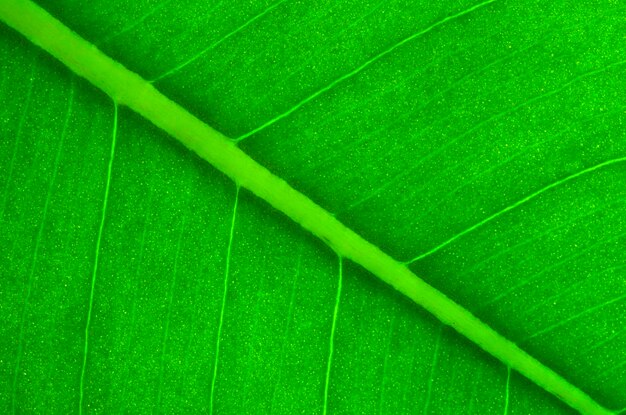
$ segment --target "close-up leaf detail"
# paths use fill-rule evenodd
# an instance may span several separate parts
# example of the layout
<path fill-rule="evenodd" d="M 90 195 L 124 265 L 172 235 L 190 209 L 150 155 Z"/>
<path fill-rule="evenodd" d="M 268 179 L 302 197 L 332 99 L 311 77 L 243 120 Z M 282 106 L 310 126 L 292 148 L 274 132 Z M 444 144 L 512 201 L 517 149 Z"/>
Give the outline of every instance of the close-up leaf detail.
<path fill-rule="evenodd" d="M 0 0 L 1 131 L 0 282 L 0 408 L 7 413 L 127 413 L 516 414 L 626 414 L 626 149 L 624 87 L 626 40 L 625 8 L 614 0 L 591 4 L 491 1 L 439 5 L 419 2 L 190 2 L 95 2 Z"/>

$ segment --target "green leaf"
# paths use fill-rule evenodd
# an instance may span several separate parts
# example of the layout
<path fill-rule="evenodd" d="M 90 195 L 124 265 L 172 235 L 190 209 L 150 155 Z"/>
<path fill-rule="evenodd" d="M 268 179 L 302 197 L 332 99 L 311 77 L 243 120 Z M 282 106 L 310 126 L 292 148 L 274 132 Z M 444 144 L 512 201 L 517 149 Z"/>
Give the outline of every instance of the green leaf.
<path fill-rule="evenodd" d="M 314 5 L 285 0 L 276 2 L 199 3 L 40 2 L 46 9 L 102 50 L 146 78 L 169 97 L 227 135 L 240 139 L 238 146 L 326 208 L 346 224 L 396 258 L 409 262 L 412 270 L 611 409 L 626 408 L 625 257 L 626 141 L 624 131 L 624 10 L 617 1 L 582 4 L 496 1 L 434 5 L 414 2 L 319 2 Z M 144 120 L 110 100 L 5 26 L 0 29 L 1 77 L 1 274 L 0 407 L 7 413 L 51 412 L 376 413 L 569 413 L 568 408 L 348 261 L 341 261 L 323 244 L 201 161 Z"/>

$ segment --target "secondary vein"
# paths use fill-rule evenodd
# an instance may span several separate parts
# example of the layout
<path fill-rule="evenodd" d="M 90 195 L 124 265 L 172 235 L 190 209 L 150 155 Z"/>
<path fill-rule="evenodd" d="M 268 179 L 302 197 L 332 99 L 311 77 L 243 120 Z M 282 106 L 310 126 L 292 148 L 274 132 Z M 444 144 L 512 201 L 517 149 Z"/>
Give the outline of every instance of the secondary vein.
<path fill-rule="evenodd" d="M 286 111 L 273 118 L 256 128 L 238 137 L 235 141 L 239 142 L 261 131 L 288 116 L 312 100 L 332 89 L 337 85 L 356 75 L 372 64 L 406 44 L 417 38 L 430 32 L 440 26 L 448 22 L 466 15 L 476 10 L 495 2 L 497 0 L 487 0 L 452 15 L 450 15 L 411 35 L 401 40 L 385 50 L 379 53 L 351 71 L 338 78 L 301 101 Z"/>
<path fill-rule="evenodd" d="M 505 390 L 504 415 L 508 415 L 509 411 L 510 395 L 510 388 L 511 372 L 511 368 L 507 366 L 507 374 Z"/>
<path fill-rule="evenodd" d="M 332 365 L 332 361 L 334 352 L 334 341 L 337 323 L 343 280 L 343 258 L 339 255 L 338 282 L 332 320 L 329 344 L 329 354 L 328 356 L 324 390 L 323 411 L 323 415 L 328 414 L 328 398 L 330 382 L 330 377 Z"/>
<path fill-rule="evenodd" d="M 440 250 L 460 238 L 512 210 L 534 199 L 544 193 L 552 189 L 560 186 L 579 177 L 606 167 L 616 164 L 626 162 L 626 156 L 621 158 L 611 159 L 584 169 L 552 183 L 517 201 L 464 230 L 451 237 L 433 248 L 405 262 L 407 265 L 420 260 Z"/>
<path fill-rule="evenodd" d="M 221 336 L 223 327 L 227 296 L 229 280 L 231 256 L 235 227 L 237 210 L 240 191 L 240 187 L 237 186 L 230 228 L 225 267 L 224 278 L 223 293 L 219 318 L 218 327 L 216 338 L 216 346 L 214 363 L 213 368 L 213 374 L 211 383 L 210 398 L 210 409 L 209 413 L 213 415 L 214 409 L 214 400 L 218 369 L 220 348 Z"/>
<path fill-rule="evenodd" d="M 118 116 L 118 105 L 114 101 L 114 116 L 112 137 L 112 141 L 109 160 L 107 170 L 107 174 L 99 228 L 97 236 L 94 263 L 92 274 L 87 316 L 84 337 L 84 346 L 79 388 L 79 406 L 78 410 L 79 414 L 83 413 L 86 370 L 89 345 L 89 337 L 93 308 L 95 290 L 101 245 L 102 238 L 106 216 L 110 187 L 117 134 Z"/>

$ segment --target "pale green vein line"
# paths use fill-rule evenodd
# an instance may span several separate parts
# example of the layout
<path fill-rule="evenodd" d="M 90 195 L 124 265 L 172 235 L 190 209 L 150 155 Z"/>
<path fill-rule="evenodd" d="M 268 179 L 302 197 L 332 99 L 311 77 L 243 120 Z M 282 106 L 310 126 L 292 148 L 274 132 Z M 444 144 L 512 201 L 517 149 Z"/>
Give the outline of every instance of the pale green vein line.
<path fill-rule="evenodd" d="M 168 295 L 168 305 L 162 342 L 158 389 L 156 403 L 156 413 L 162 412 L 161 407 L 164 379 L 166 354 L 167 344 L 169 336 L 171 318 L 173 305 L 173 301 L 177 280 L 178 266 L 182 243 L 186 217 L 184 215 L 181 222 L 174 260 L 174 264 L 170 289 Z"/>
<path fill-rule="evenodd" d="M 93 305 L 101 244 L 105 221 L 112 174 L 112 170 L 117 137 L 118 119 L 118 105 L 114 100 L 114 117 L 113 124 L 112 141 L 109 160 L 107 170 L 107 174 L 99 228 L 96 243 L 94 263 L 91 279 L 91 283 L 88 308 L 87 316 L 84 334 L 85 338 L 79 388 L 79 406 L 78 410 L 79 414 L 83 414 L 83 407 L 85 387 L 85 380 L 89 342 L 89 334 L 93 310 Z"/>
<path fill-rule="evenodd" d="M 225 41 L 243 30 L 247 27 L 273 10 L 288 0 L 280 0 L 269 7 L 246 22 L 217 41 L 213 43 L 182 63 L 151 80 L 148 82 L 154 83 L 167 77 L 180 70 L 199 59 L 211 50 L 218 46 Z"/>
<path fill-rule="evenodd" d="M 328 411 L 328 402 L 331 370 L 334 351 L 334 342 L 337 324 L 340 301 L 343 281 L 343 258 L 338 255 L 338 282 L 335 303 L 333 312 L 329 343 L 329 352 L 326 371 L 323 404 L 323 415 L 327 415 Z"/>
<path fill-rule="evenodd" d="M 239 142 L 253 135 L 270 126 L 293 113 L 306 104 L 346 80 L 356 75 L 372 64 L 409 42 L 427 33 L 448 22 L 466 15 L 474 11 L 490 4 L 498 0 L 488 0 L 475 5 L 458 13 L 446 17 L 436 22 L 424 29 L 405 38 L 384 51 L 379 53 L 353 70 L 343 75 L 321 89 L 304 99 L 288 110 L 264 123 L 260 126 L 241 136 L 235 139 L 235 142 Z"/>
<path fill-rule="evenodd" d="M 427 392 L 423 410 L 423 414 L 426 415 L 428 414 L 432 393 L 432 389 L 434 382 L 435 374 L 438 362 L 442 337 L 443 333 L 444 326 L 442 325 L 439 331 L 436 342 L 432 360 L 430 370 L 429 378 L 427 384 Z"/>
<path fill-rule="evenodd" d="M 10 184 L 11 184 L 15 163 L 24 125 L 32 98 L 32 93 L 34 82 L 34 77 L 36 65 L 37 64 L 33 63 L 29 79 L 29 83 L 25 99 L 24 100 L 24 106 L 20 116 L 14 142 L 11 160 L 9 165 L 9 169 L 6 175 L 6 181 L 3 199 L 2 210 L 0 213 L 0 218 L 3 217 L 7 204 Z"/>
<path fill-rule="evenodd" d="M 229 280 L 231 256 L 235 229 L 236 218 L 240 189 L 237 185 L 231 223 L 228 243 L 224 277 L 224 285 L 218 327 L 216 338 L 216 346 L 214 363 L 213 368 L 213 374 L 211 383 L 210 398 L 210 408 L 209 413 L 213 415 L 215 390 L 216 386 L 219 360 L 221 335 L 223 327 L 228 288 Z"/>
<path fill-rule="evenodd" d="M 422 259 L 440 250 L 458 239 L 475 230 L 508 212 L 524 204 L 546 192 L 584 175 L 612 165 L 626 161 L 626 157 L 622 157 L 603 162 L 570 175 L 564 178 L 552 183 L 512 204 L 486 218 L 472 226 L 455 235 L 442 243 L 404 263 L 407 265 Z"/>
<path fill-rule="evenodd" d="M 72 81 L 70 90 L 68 106 L 53 166 L 53 170 L 47 191 L 46 199 L 44 205 L 41 222 L 37 233 L 33 257 L 27 281 L 26 293 L 23 307 L 20 319 L 20 323 L 16 361 L 13 377 L 12 390 L 12 413 L 15 414 L 17 409 L 17 386 L 23 348 L 25 329 L 25 322 L 30 300 L 32 290 L 35 271 L 49 207 L 54 184 L 56 179 L 60 162 L 63 146 L 65 140 L 72 111 L 74 96 L 74 85 Z"/>
<path fill-rule="evenodd" d="M 592 313 L 597 310 L 626 299 L 626 293 L 617 297 L 592 307 L 587 309 L 572 316 L 566 319 L 562 320 L 543 329 L 525 338 L 523 341 L 524 342 L 536 337 L 550 332 L 567 324 L 588 314 Z"/>
<path fill-rule="evenodd" d="M 511 368 L 507 366 L 507 377 L 506 381 L 505 398 L 504 411 L 504 415 L 508 415 L 509 411 L 510 399 L 510 388 L 511 372 Z"/>

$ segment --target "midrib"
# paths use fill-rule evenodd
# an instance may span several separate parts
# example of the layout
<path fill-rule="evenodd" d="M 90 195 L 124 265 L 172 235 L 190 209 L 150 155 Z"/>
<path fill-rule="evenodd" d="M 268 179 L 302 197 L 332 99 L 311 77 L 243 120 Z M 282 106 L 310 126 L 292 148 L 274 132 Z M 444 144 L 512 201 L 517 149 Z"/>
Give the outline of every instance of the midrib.
<path fill-rule="evenodd" d="M 496 332 L 465 309 L 415 275 L 404 265 L 395 260 L 342 224 L 328 212 L 255 161 L 242 151 L 230 140 L 157 91 L 151 84 L 104 54 L 35 4 L 27 0 L 0 0 L 0 18 L 23 35 L 61 61 L 77 74 L 85 78 L 109 95 L 119 105 L 126 105 L 171 135 L 229 177 L 238 185 L 248 189 L 324 241 L 341 256 L 349 259 L 362 266 L 449 325 L 505 364 L 509 368 L 514 369 L 583 414 L 612 414 L 581 390 L 525 352 L 511 341 Z"/>

